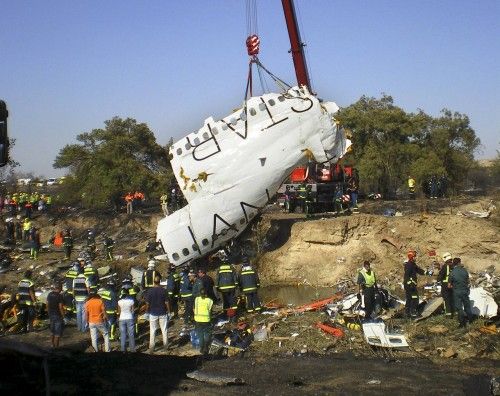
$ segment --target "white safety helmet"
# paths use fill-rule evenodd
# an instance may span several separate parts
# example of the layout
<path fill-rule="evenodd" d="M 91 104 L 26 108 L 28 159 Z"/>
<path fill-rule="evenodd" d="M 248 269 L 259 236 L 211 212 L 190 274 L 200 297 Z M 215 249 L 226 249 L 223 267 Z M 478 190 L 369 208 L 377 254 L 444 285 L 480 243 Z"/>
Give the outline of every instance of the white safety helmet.
<path fill-rule="evenodd" d="M 155 260 L 152 259 L 148 261 L 148 269 L 152 269 L 155 268 L 156 263 Z"/>

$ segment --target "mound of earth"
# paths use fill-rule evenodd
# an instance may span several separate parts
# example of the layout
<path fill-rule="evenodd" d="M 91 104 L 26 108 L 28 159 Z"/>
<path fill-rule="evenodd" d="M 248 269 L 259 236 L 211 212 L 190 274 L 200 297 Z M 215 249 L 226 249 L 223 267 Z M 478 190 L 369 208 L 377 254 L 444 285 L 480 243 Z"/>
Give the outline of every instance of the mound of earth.
<path fill-rule="evenodd" d="M 451 252 L 454 257 L 458 256 L 470 271 L 476 272 L 492 266 L 498 271 L 500 254 L 499 228 L 491 218 L 471 218 L 448 213 L 428 214 L 412 214 L 395 217 L 386 217 L 378 215 L 360 213 L 355 215 L 307 220 L 300 218 L 291 219 L 275 214 L 263 218 L 268 224 L 266 239 L 272 250 L 265 253 L 259 258 L 259 272 L 262 282 L 266 284 L 283 283 L 287 284 L 302 283 L 317 285 L 331 285 L 342 279 L 353 277 L 362 265 L 363 260 L 370 260 L 381 281 L 385 277 L 401 276 L 402 264 L 405 260 L 408 249 L 415 249 L 418 253 L 418 263 L 423 267 L 431 267 L 437 256 L 440 262 L 442 253 Z"/>

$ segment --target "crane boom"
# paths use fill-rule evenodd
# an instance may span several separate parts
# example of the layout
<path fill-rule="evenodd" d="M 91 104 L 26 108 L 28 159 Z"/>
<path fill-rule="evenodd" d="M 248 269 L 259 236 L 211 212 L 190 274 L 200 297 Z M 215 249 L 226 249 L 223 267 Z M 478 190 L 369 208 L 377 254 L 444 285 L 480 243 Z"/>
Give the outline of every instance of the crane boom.
<path fill-rule="evenodd" d="M 282 4 L 290 40 L 291 46 L 291 51 L 295 70 L 298 84 L 299 86 L 303 85 L 307 86 L 308 90 L 312 93 L 312 89 L 305 57 L 303 49 L 304 45 L 301 41 L 293 0 L 282 0 Z"/>

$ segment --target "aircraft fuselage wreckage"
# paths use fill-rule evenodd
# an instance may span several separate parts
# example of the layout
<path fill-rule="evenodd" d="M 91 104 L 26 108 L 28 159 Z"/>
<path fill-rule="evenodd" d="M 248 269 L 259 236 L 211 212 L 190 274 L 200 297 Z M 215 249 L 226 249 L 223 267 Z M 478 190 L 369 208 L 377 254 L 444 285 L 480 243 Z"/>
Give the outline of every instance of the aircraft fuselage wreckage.
<path fill-rule="evenodd" d="M 258 212 L 275 194 L 280 186 L 294 168 L 305 163 L 312 158 L 318 162 L 336 162 L 346 153 L 350 143 L 334 118 L 339 106 L 332 102 L 321 102 L 304 86 L 291 88 L 281 94 L 271 93 L 247 99 L 243 108 L 218 121 L 208 118 L 199 130 L 176 142 L 170 149 L 172 167 L 178 183 L 187 201 L 188 205 L 159 221 L 157 229 L 157 238 L 171 263 L 178 265 L 207 254 L 222 247 L 230 240 L 241 234 Z"/>

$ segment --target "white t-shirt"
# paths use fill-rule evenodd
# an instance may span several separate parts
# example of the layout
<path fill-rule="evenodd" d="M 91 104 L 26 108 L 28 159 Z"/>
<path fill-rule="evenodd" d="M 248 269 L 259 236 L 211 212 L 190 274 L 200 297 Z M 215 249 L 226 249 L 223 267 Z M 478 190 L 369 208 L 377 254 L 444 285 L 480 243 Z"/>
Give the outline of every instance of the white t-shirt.
<path fill-rule="evenodd" d="M 134 305 L 134 300 L 131 298 L 123 298 L 118 301 L 118 304 L 120 309 L 120 313 L 119 320 L 124 320 L 133 319 Z"/>

